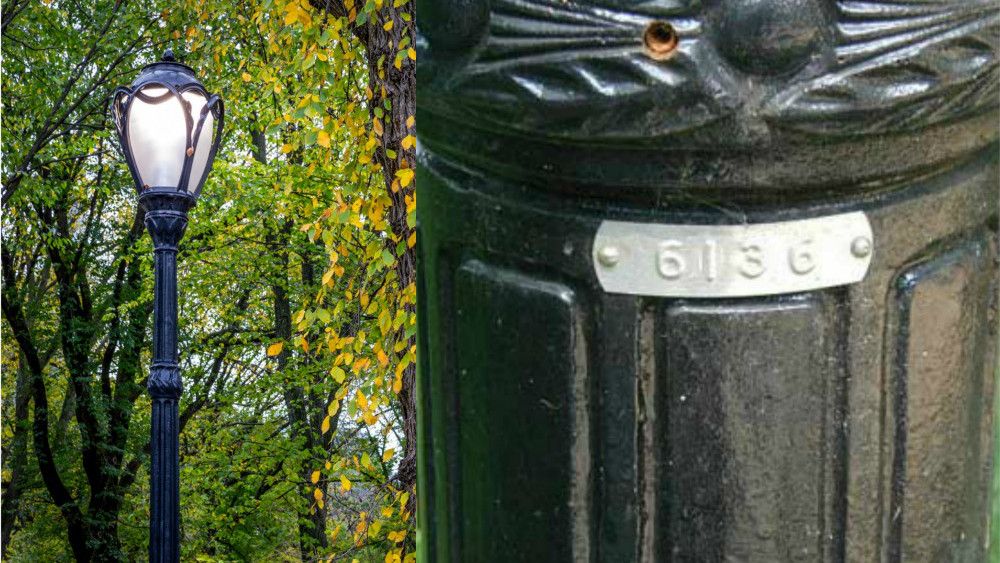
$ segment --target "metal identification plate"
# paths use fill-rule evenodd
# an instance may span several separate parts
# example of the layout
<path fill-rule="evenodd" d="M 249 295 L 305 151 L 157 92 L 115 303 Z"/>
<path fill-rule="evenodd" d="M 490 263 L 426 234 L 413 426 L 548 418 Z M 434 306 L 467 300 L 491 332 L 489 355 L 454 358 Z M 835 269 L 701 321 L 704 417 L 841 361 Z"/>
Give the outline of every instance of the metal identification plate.
<path fill-rule="evenodd" d="M 854 283 L 863 279 L 869 267 L 874 247 L 872 229 L 863 211 L 843 214 L 782 222 L 732 225 L 684 225 L 603 221 L 598 230 L 593 247 L 594 266 L 600 283 L 606 292 L 648 296 L 713 298 L 755 296 L 799 292 Z"/>

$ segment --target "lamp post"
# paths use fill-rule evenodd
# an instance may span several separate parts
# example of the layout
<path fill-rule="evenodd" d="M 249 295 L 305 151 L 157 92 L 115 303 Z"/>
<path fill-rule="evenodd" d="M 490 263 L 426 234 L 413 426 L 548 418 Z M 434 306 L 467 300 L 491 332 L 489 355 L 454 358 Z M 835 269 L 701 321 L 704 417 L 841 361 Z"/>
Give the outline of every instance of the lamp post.
<path fill-rule="evenodd" d="M 182 391 L 177 346 L 177 312 L 176 257 L 179 242 L 187 225 L 187 211 L 194 205 L 214 159 L 223 128 L 223 102 L 217 95 L 210 95 L 196 78 L 191 68 L 176 61 L 168 48 L 161 61 L 147 65 L 130 87 L 119 87 L 113 94 L 112 113 L 124 158 L 134 179 L 142 208 L 146 211 L 145 224 L 153 240 L 155 277 L 154 305 L 153 354 L 147 387 L 152 400 L 151 435 L 151 463 L 150 562 L 179 562 L 179 515 L 178 402 Z"/>

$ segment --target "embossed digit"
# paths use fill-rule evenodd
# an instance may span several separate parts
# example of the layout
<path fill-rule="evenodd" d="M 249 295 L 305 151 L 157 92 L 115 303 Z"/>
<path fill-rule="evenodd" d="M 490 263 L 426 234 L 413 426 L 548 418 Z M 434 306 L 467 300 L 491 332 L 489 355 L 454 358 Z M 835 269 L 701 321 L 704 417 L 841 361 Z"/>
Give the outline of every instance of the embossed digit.
<path fill-rule="evenodd" d="M 702 267 L 705 277 L 708 281 L 714 281 L 718 274 L 718 262 L 717 251 L 718 243 L 713 239 L 706 239 Z"/>
<path fill-rule="evenodd" d="M 682 254 L 677 250 L 683 247 L 682 242 L 672 240 L 661 243 L 657 259 L 657 271 L 663 277 L 669 280 L 674 280 L 680 278 L 684 273 L 686 269 L 686 262 Z"/>
<path fill-rule="evenodd" d="M 808 273 L 815 269 L 816 264 L 813 256 L 807 247 L 812 244 L 811 239 L 806 239 L 796 245 L 792 245 L 789 249 L 788 255 L 789 265 L 792 271 L 797 274 L 803 275 Z"/>
<path fill-rule="evenodd" d="M 740 273 L 745 277 L 752 279 L 759 277 L 766 271 L 763 261 L 761 247 L 755 244 L 745 244 L 741 247 L 742 255 L 742 263 L 739 269 Z"/>

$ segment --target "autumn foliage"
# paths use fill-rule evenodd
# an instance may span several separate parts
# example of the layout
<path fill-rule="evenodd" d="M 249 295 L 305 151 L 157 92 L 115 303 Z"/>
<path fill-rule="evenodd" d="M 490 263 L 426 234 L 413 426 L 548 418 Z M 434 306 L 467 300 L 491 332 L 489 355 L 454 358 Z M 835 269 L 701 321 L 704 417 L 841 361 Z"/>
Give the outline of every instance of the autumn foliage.
<path fill-rule="evenodd" d="M 5 561 L 145 559 L 147 537 L 149 401 L 143 390 L 149 361 L 152 293 L 151 250 L 126 167 L 119 157 L 105 109 L 107 95 L 168 47 L 226 102 L 227 123 L 219 155 L 192 216 L 179 254 L 180 344 L 185 393 L 181 403 L 182 560 L 412 562 L 415 546 L 415 427 L 413 396 L 415 361 L 415 156 L 413 0 L 305 1 L 52 2 L 5 2 L 3 9 L 3 545 Z"/>

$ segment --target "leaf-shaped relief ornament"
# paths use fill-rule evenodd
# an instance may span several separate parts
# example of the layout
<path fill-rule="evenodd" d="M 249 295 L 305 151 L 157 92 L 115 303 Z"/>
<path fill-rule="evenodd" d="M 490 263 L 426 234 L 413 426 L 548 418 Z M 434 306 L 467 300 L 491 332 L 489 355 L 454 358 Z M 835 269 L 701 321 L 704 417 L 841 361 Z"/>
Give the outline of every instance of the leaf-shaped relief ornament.
<path fill-rule="evenodd" d="M 432 87 L 442 94 L 436 102 L 434 93 L 421 94 L 421 103 L 429 99 L 434 112 L 552 137 L 582 140 L 648 138 L 694 129 L 730 113 L 732 102 L 726 88 L 718 86 L 725 78 L 704 79 L 705 58 L 715 55 L 701 46 L 703 35 L 696 2 L 679 0 L 567 2 L 563 0 L 495 0 L 489 3 L 490 9 L 481 41 L 463 41 L 467 45 L 477 44 L 473 55 L 449 73 L 448 79 Z M 667 23 L 678 37 L 677 47 L 666 60 L 656 60 L 647 53 L 642 37 L 653 21 Z M 430 38 L 431 58 L 436 56 L 433 32 Z M 450 103 L 448 99 L 461 99 L 461 105 Z"/>
<path fill-rule="evenodd" d="M 957 120 L 997 107 L 1000 97 L 997 51 L 1000 46 L 1000 4 L 992 0 L 897 0 L 893 2 L 841 1 L 837 3 L 835 60 L 827 71 L 806 81 L 792 83 L 769 100 L 764 109 L 768 120 L 779 126 L 817 134 L 850 135 L 910 131 Z"/>
<path fill-rule="evenodd" d="M 791 0 L 768 2 L 757 0 L 479 0 L 438 0 L 434 3 L 467 8 L 421 24 L 421 79 L 420 108 L 470 126 L 539 138 L 624 147 L 738 147 L 744 151 L 767 144 L 789 130 L 819 136 L 846 136 L 918 131 L 932 125 L 956 121 L 996 107 L 1000 98 L 997 52 L 1000 45 L 1000 4 L 995 0 Z M 665 25 L 678 39 L 668 56 L 659 57 L 644 44 L 644 35 L 656 24 Z"/>

